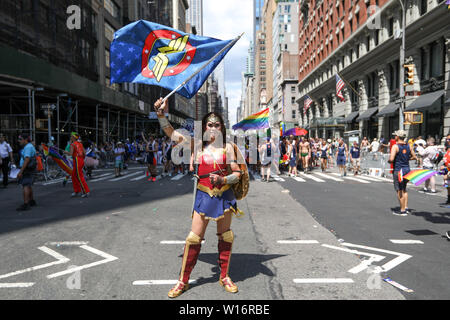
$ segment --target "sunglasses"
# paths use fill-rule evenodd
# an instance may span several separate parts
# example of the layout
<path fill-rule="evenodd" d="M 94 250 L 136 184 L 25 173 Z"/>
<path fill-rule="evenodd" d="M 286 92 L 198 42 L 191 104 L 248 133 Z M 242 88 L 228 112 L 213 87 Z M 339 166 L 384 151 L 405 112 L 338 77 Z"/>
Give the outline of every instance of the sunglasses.
<path fill-rule="evenodd" d="M 217 128 L 217 129 L 221 127 L 221 124 L 219 123 L 214 123 L 216 124 L 210 123 L 208 123 L 207 126 L 209 128 Z"/>

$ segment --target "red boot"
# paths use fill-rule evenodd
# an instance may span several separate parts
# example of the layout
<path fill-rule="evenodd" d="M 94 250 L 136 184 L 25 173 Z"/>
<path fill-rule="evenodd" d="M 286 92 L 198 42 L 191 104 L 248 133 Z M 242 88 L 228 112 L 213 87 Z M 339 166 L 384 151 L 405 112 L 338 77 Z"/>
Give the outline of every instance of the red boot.
<path fill-rule="evenodd" d="M 230 260 L 231 258 L 232 246 L 234 239 L 234 235 L 231 229 L 219 236 L 218 248 L 219 254 L 219 260 L 218 260 L 221 271 L 219 282 L 219 284 L 223 286 L 227 292 L 234 293 L 238 292 L 238 287 L 233 283 L 231 279 L 228 275 Z"/>
<path fill-rule="evenodd" d="M 198 257 L 201 247 L 201 238 L 197 235 L 191 231 L 186 240 L 184 251 L 182 264 L 179 281 L 177 283 L 168 293 L 169 298 L 175 298 L 181 295 L 185 291 L 189 289 L 189 283 L 188 285 L 190 275 L 197 261 Z"/>

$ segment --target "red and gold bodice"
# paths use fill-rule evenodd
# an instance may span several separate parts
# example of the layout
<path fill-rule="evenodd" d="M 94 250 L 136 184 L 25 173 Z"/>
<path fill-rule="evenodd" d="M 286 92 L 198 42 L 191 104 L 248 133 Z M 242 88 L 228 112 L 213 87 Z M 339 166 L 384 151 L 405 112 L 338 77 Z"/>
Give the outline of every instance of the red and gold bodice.
<path fill-rule="evenodd" d="M 208 174 L 213 173 L 224 177 L 228 175 L 226 159 L 226 153 L 224 148 L 221 157 L 218 153 L 214 154 L 203 151 L 199 157 L 198 175 L 200 178 L 198 184 L 198 189 L 202 191 L 206 192 L 211 196 L 221 196 L 223 192 L 229 189 L 229 185 L 219 185 L 213 186 L 208 175 Z"/>

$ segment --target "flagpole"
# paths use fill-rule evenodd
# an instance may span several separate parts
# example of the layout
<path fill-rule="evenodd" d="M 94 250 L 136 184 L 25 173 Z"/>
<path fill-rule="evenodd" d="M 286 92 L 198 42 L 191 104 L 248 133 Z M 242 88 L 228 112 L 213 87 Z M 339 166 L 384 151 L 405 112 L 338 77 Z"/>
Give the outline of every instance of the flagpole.
<path fill-rule="evenodd" d="M 208 65 L 224 52 L 227 49 L 235 44 L 244 34 L 243 32 L 242 34 L 229 43 L 228 45 L 223 48 L 215 55 L 208 61 L 198 70 L 176 88 L 165 97 L 163 99 L 163 103 L 171 96 L 188 82 L 194 77 Z"/>

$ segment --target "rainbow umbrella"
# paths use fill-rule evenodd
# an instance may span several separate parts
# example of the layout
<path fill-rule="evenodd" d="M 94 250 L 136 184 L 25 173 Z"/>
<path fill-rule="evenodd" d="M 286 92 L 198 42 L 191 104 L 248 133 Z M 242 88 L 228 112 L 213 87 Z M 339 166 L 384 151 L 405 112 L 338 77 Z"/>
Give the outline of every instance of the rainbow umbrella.
<path fill-rule="evenodd" d="M 431 170 L 424 169 L 420 169 L 418 170 L 414 170 L 402 177 L 407 180 L 408 180 L 414 184 L 414 185 L 418 186 L 422 183 L 426 181 L 439 172 Z"/>
<path fill-rule="evenodd" d="M 308 133 L 308 131 L 304 129 L 296 127 L 291 129 L 290 129 L 284 132 L 283 136 L 291 136 L 289 135 L 298 136 L 306 136 Z"/>

